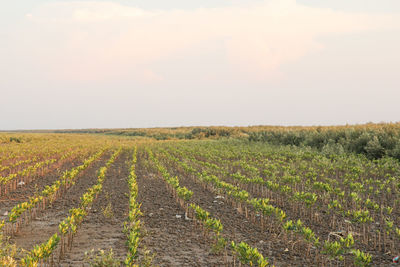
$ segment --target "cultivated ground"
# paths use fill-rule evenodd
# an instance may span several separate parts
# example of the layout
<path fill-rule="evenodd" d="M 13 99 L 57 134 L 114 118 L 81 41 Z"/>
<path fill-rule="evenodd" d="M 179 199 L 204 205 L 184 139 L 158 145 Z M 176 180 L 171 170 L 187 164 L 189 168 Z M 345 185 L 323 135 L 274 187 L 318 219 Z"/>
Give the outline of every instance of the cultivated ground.
<path fill-rule="evenodd" d="M 227 167 L 233 174 L 240 171 L 239 165 L 232 159 L 223 160 L 213 159 L 217 164 L 203 164 L 211 158 L 194 153 L 183 147 L 179 153 L 169 146 L 169 152 L 164 152 L 163 148 L 152 149 L 157 160 L 153 160 L 146 145 L 136 143 L 124 147 L 107 168 L 102 187 L 89 207 L 73 238 L 71 246 L 61 258 L 59 245 L 55 248 L 49 260 L 45 262 L 50 266 L 91 266 L 85 254 L 93 250 L 113 250 L 113 257 L 122 267 L 129 250 L 126 228 L 130 209 L 130 188 L 127 181 L 131 175 L 134 146 L 137 147 L 137 160 L 134 166 L 138 194 L 136 200 L 140 205 L 140 233 L 138 244 L 137 262 L 145 266 L 239 266 L 239 254 L 230 248 L 230 242 L 244 242 L 269 261 L 269 265 L 282 266 L 354 266 L 350 250 L 343 253 L 345 261 L 331 260 L 316 260 L 315 256 L 324 257 L 323 249 L 310 246 L 296 234 L 288 234 L 277 228 L 273 231 L 265 230 L 268 226 L 260 227 L 259 212 L 248 216 L 227 193 L 208 184 L 207 180 L 200 180 L 201 175 Z M 15 244 L 19 251 L 14 259 L 18 261 L 30 254 L 37 245 L 45 244 L 54 233 L 60 234 L 59 224 L 69 216 L 71 209 L 80 207 L 84 194 L 98 183 L 100 168 L 106 165 L 118 146 L 108 147 L 104 153 L 78 174 L 73 185 L 51 203 L 47 203 L 46 208 L 35 213 L 30 220 L 26 214 L 18 232 L 13 234 L 7 233 L 9 243 Z M 21 185 L 14 191 L 0 197 L 0 218 L 10 225 L 8 216 L 17 204 L 33 199 L 48 186 L 54 183 L 66 171 L 81 165 L 85 159 L 78 157 L 71 161 L 58 165 L 43 175 L 39 175 L 30 183 Z M 300 213 L 291 206 L 271 198 L 270 203 L 285 211 L 288 218 L 300 218 L 319 237 L 327 236 L 335 230 L 330 228 L 330 223 L 323 220 L 310 219 L 307 213 Z M 185 206 L 191 204 L 198 206 L 209 213 L 209 217 L 220 222 L 223 227 L 221 235 L 227 242 L 225 248 L 216 249 L 212 231 L 191 213 L 187 214 Z M 365 243 L 357 241 L 357 248 L 363 249 L 373 255 L 373 262 L 370 266 L 395 266 L 391 262 L 393 252 L 385 253 L 371 250 L 372 241 Z M 245 189 L 250 192 L 248 198 L 265 198 L 264 191 L 251 190 L 254 186 L 243 184 L 224 174 L 218 178 L 226 184 L 241 190 Z M 185 188 L 192 193 L 190 199 L 182 202 L 177 193 L 179 188 Z M 172 190 L 166 177 L 177 177 L 179 184 Z M 324 216 L 324 212 L 314 212 L 320 216 Z M 165 168 L 165 172 L 159 170 L 162 164 Z M 262 265 L 253 260 L 253 266 Z M 338 222 L 348 219 L 337 217 Z M 386 250 L 392 245 L 387 241 Z"/>

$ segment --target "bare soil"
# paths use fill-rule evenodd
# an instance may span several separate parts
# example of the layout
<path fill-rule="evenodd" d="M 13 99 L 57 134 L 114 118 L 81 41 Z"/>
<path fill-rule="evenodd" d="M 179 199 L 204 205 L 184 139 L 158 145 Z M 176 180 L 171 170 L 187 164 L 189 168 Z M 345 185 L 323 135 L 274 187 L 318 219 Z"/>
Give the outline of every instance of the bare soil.
<path fill-rule="evenodd" d="M 58 225 L 61 221 L 69 216 L 69 210 L 78 206 L 80 202 L 80 198 L 87 189 L 95 184 L 97 180 L 97 170 L 102 166 L 104 166 L 110 155 L 110 153 L 106 153 L 102 158 L 92 163 L 78 178 L 75 183 L 62 198 L 60 198 L 53 202 L 52 205 L 42 212 L 38 214 L 38 216 L 27 225 L 21 228 L 19 232 L 9 240 L 20 248 L 27 250 L 32 249 L 34 245 L 43 243 L 48 240 L 49 237 L 58 232 Z"/>
<path fill-rule="evenodd" d="M 32 182 L 22 186 L 18 186 L 16 190 L 9 193 L 0 197 L 0 220 L 7 219 L 7 215 L 4 215 L 8 212 L 17 204 L 29 200 L 29 197 L 33 196 L 36 192 L 40 192 L 44 189 L 46 185 L 50 185 L 54 182 L 61 176 L 64 171 L 71 169 L 82 164 L 82 160 L 77 159 L 72 162 L 68 162 L 53 170 L 49 173 L 41 177 L 36 178 Z"/>
<path fill-rule="evenodd" d="M 293 250 L 288 242 L 283 242 L 282 237 L 278 237 L 275 233 L 262 232 L 260 226 L 246 219 L 245 215 L 238 212 L 238 210 L 218 195 L 204 188 L 194 177 L 190 177 L 176 168 L 168 171 L 175 173 L 179 178 L 181 186 L 185 186 L 189 189 L 194 192 L 191 201 L 200 206 L 211 214 L 215 218 L 219 219 L 223 225 L 223 234 L 228 240 L 232 240 L 236 242 L 244 241 L 253 247 L 256 247 L 261 254 L 268 258 L 269 262 L 277 266 L 313 266 L 312 259 L 307 259 L 302 253 L 297 250 Z"/>
<path fill-rule="evenodd" d="M 126 151 L 121 153 L 115 161 L 109 168 L 106 174 L 106 178 L 103 184 L 103 189 L 94 203 L 89 214 L 85 218 L 78 231 L 78 235 L 74 238 L 73 247 L 72 249 L 61 262 L 60 266 L 85 266 L 85 253 L 93 249 L 96 251 L 101 250 L 109 251 L 111 248 L 115 258 L 122 262 L 127 254 L 126 237 L 123 232 L 124 222 L 127 219 L 129 206 L 129 192 L 127 184 L 127 179 L 129 174 L 130 156 L 131 151 Z"/>
<path fill-rule="evenodd" d="M 142 203 L 141 210 L 145 216 L 142 218 L 146 234 L 143 238 L 142 247 L 145 247 L 155 254 L 153 263 L 158 266 L 224 266 L 224 260 L 222 255 L 215 255 L 211 250 L 210 242 L 205 238 L 200 231 L 195 229 L 191 221 L 185 220 L 184 211 L 176 202 L 166 188 L 165 183 L 162 179 L 150 171 L 147 171 L 140 156 L 137 167 L 137 178 L 139 189 L 138 201 Z"/>

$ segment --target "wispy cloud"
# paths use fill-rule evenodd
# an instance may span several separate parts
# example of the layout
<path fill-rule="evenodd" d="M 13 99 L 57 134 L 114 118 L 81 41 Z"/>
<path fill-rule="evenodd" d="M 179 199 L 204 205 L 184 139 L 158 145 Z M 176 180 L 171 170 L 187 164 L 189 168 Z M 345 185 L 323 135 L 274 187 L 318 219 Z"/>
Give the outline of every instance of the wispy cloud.
<path fill-rule="evenodd" d="M 189 50 L 193 55 L 202 43 L 223 42 L 225 49 L 224 53 L 226 61 L 236 73 L 252 78 L 273 77 L 279 76 L 279 67 L 283 65 L 300 59 L 311 51 L 325 48 L 318 40 L 318 36 L 395 28 L 399 28 L 399 20 L 396 16 L 341 12 L 328 9 L 307 7 L 298 4 L 293 0 L 274 0 L 244 7 L 232 7 L 189 10 L 151 11 L 110 2 L 60 2 L 45 4 L 27 15 L 27 20 L 32 21 L 33 33 L 40 37 L 33 44 L 40 52 L 40 60 L 56 77 L 68 79 L 99 79 L 121 75 L 132 75 L 138 79 L 145 76 L 148 81 L 149 75 L 142 75 L 143 67 L 160 79 L 153 69 L 161 61 L 173 61 L 181 52 Z M 46 49 L 41 50 L 40 46 L 48 46 L 57 53 L 55 62 L 54 54 Z"/>
<path fill-rule="evenodd" d="M 378 12 L 371 8 L 362 12 L 355 12 L 363 0 L 341 1 L 342 9 L 315 8 L 316 1 L 265 0 L 205 0 L 209 6 L 218 6 L 214 2 L 223 3 L 217 8 L 193 8 L 194 4 L 190 4 L 190 9 L 174 9 L 170 1 L 152 0 L 147 9 L 118 4 L 125 1 L 76 1 L 59 0 L 55 1 L 35 1 L 35 9 L 24 6 L 24 13 L 15 1 L 8 1 L 3 10 L 14 7 L 14 18 L 3 16 L 0 28 L 0 88 L 2 101 L 0 107 L 0 129 L 31 128 L 112 127 L 215 124 L 321 124 L 396 120 L 400 111 L 396 101 L 400 98 L 398 73 L 400 58 L 398 51 L 400 44 L 400 15 L 394 10 L 384 13 L 396 4 L 391 0 Z M 148 9 L 150 5 L 157 7 L 162 5 L 169 9 L 159 10 Z M 322 6 L 330 6 L 334 0 L 329 0 Z M 174 0 L 176 6 L 185 0 Z M 304 5 L 300 1 L 314 4 Z"/>

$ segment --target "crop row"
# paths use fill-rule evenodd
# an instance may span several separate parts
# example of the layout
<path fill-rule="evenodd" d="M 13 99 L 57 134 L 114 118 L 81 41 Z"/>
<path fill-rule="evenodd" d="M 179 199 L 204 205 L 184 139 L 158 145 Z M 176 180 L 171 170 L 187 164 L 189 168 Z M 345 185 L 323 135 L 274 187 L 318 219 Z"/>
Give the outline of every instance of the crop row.
<path fill-rule="evenodd" d="M 131 165 L 128 179 L 129 193 L 129 211 L 128 218 L 124 225 L 124 231 L 127 236 L 128 253 L 124 262 L 127 267 L 131 267 L 140 266 L 137 264 L 138 254 L 138 249 L 140 241 L 140 225 L 141 223 L 139 218 L 142 214 L 140 210 L 140 205 L 137 201 L 138 191 L 138 187 L 136 179 L 136 174 L 135 170 L 137 159 L 137 148 L 135 145 L 132 157 L 132 161 Z"/>

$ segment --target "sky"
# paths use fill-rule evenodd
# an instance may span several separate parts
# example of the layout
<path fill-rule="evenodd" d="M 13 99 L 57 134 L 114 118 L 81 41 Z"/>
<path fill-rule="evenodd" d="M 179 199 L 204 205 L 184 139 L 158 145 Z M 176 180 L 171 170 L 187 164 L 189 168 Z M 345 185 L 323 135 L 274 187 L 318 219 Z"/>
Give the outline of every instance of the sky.
<path fill-rule="evenodd" d="M 0 130 L 33 129 L 123 128 L 220 125 L 233 126 L 262 125 L 336 125 L 375 122 L 400 122 L 400 0 L 208 0 L 198 1 L 176 0 L 63 1 L 55 0 L 19 0 L 0 2 Z"/>

